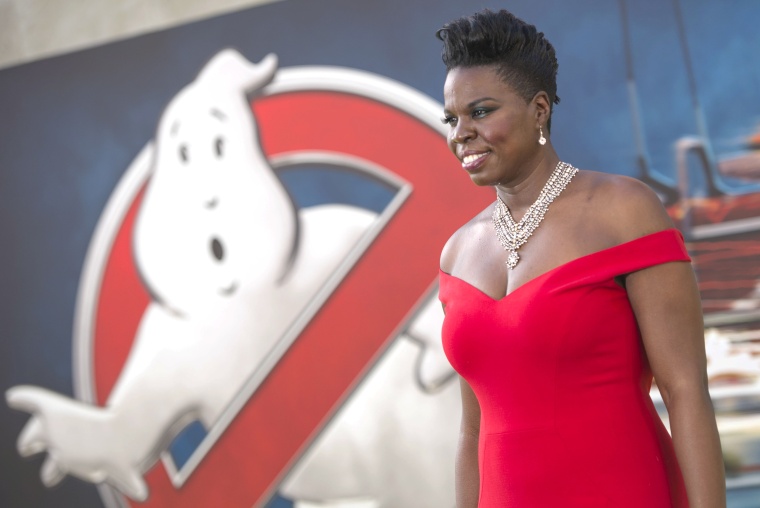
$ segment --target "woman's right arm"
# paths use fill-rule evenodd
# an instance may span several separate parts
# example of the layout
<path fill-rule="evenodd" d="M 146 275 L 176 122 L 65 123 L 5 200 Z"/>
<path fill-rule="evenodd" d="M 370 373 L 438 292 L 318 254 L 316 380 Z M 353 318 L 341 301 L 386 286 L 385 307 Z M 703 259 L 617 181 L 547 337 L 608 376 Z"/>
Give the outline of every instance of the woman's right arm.
<path fill-rule="evenodd" d="M 462 416 L 455 468 L 456 498 L 457 508 L 478 508 L 479 487 L 478 446 L 480 423 L 480 408 L 477 398 L 469 385 L 464 379 L 460 378 L 460 384 L 462 403 Z"/>

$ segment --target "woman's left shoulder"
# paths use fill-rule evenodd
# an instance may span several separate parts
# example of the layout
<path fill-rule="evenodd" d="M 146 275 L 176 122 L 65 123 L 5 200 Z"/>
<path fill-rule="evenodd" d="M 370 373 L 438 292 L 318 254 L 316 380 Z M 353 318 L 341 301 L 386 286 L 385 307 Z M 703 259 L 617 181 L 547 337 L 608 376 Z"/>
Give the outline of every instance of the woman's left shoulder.
<path fill-rule="evenodd" d="M 643 182 L 627 176 L 585 170 L 580 173 L 588 190 L 589 202 L 594 214 L 608 224 L 608 230 L 614 231 L 618 241 L 623 242 L 665 229 L 675 227 L 661 201 L 653 189 Z"/>

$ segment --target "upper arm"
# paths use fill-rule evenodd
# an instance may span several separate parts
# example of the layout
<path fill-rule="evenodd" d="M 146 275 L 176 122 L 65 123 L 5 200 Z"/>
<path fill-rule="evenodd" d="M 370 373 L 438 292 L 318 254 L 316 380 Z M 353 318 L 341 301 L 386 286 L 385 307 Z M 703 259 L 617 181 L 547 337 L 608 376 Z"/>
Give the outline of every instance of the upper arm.
<path fill-rule="evenodd" d="M 479 403 L 471 387 L 464 379 L 460 377 L 460 388 L 462 403 L 462 430 L 473 436 L 478 436 L 480 427 L 480 408 Z"/>
<path fill-rule="evenodd" d="M 699 292 L 691 265 L 686 262 L 670 262 L 632 273 L 626 278 L 626 287 L 641 333 L 643 343 L 652 371 L 666 401 L 674 390 L 686 387 L 706 387 L 706 360 L 704 344 L 704 332 Z"/>
<path fill-rule="evenodd" d="M 625 275 L 625 286 L 640 329 L 643 343 L 652 371 L 666 401 L 669 393 L 680 387 L 706 384 L 706 361 L 704 347 L 704 329 L 701 310 L 701 302 L 694 272 L 689 262 L 677 261 L 654 266 Z M 616 211 L 619 221 L 618 230 L 623 237 L 621 241 L 626 241 L 674 226 L 655 193 L 644 184 L 632 179 L 620 181 L 620 190 L 626 194 L 619 198 Z"/>
<path fill-rule="evenodd" d="M 457 248 L 459 232 L 457 231 L 451 236 L 442 249 L 440 259 L 440 269 L 447 274 L 451 274 L 454 263 L 456 258 L 458 247 Z M 446 304 L 445 303 L 441 302 L 442 308 L 445 315 Z"/>

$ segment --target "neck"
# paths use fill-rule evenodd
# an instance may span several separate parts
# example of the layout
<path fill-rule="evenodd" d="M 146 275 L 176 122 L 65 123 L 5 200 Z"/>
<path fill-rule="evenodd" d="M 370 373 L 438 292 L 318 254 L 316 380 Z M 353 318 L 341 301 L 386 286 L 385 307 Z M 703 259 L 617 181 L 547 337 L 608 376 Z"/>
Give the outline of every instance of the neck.
<path fill-rule="evenodd" d="M 522 171 L 520 175 L 512 181 L 499 183 L 496 187 L 497 196 L 506 204 L 516 222 L 536 200 L 560 160 L 553 148 L 547 146 L 538 160 L 530 164 L 526 170 Z"/>

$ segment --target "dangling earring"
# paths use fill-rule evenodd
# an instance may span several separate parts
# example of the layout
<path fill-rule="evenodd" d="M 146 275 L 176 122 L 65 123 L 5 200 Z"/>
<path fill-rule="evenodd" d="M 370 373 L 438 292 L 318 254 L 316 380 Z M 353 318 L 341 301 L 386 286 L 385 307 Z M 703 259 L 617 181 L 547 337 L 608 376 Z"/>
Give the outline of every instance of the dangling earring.
<path fill-rule="evenodd" d="M 541 125 L 540 127 L 539 125 L 540 136 L 538 140 L 539 144 L 543 146 L 544 145 L 546 144 L 546 139 L 543 134 Z"/>

